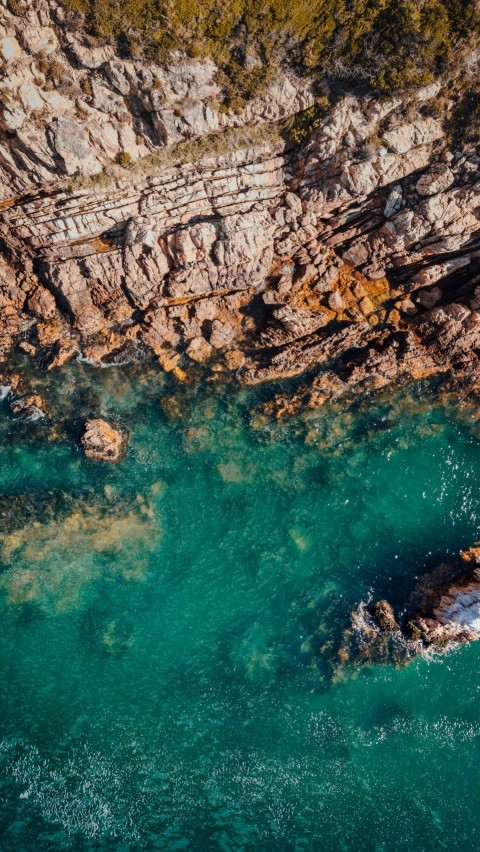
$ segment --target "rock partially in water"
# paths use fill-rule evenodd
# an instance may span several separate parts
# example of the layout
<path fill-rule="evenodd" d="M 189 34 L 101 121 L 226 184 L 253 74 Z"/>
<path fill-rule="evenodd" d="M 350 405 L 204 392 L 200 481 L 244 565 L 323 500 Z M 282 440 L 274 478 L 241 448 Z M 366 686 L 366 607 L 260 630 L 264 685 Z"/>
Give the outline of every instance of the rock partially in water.
<path fill-rule="evenodd" d="M 372 608 L 372 614 L 379 627 L 384 631 L 388 633 L 395 633 L 400 628 L 396 620 L 392 606 L 385 600 L 380 600 L 375 603 Z"/>
<path fill-rule="evenodd" d="M 28 394 L 20 397 L 14 398 L 10 404 L 10 408 L 13 414 L 17 416 L 21 416 L 29 420 L 37 420 L 45 417 L 46 411 L 46 406 L 44 401 L 40 395 L 36 394 Z"/>
<path fill-rule="evenodd" d="M 77 346 L 74 341 L 64 340 L 59 340 L 53 345 L 48 364 L 47 369 L 50 370 L 56 367 L 60 367 L 74 356 L 77 352 Z"/>
<path fill-rule="evenodd" d="M 22 382 L 22 378 L 18 373 L 6 372 L 4 373 L 0 373 L 0 400 L 9 397 L 9 395 L 15 392 L 21 392 L 23 389 Z"/>
<path fill-rule="evenodd" d="M 104 461 L 112 463 L 119 461 L 123 454 L 127 443 L 127 439 L 126 435 L 113 427 L 107 421 L 100 419 L 91 419 L 86 422 L 84 432 L 81 438 L 81 444 L 87 458 L 96 461 Z"/>
<path fill-rule="evenodd" d="M 34 345 L 30 343 L 26 340 L 21 340 L 18 346 L 19 351 L 23 353 L 32 357 L 36 356 L 36 349 Z"/>
<path fill-rule="evenodd" d="M 474 546 L 460 553 L 454 562 L 439 566 L 435 573 L 421 577 L 415 593 L 421 597 L 419 606 L 408 616 L 404 626 L 404 632 L 409 638 L 421 642 L 423 646 L 436 650 L 447 648 L 453 644 L 463 644 L 480 638 L 480 547 Z"/>
<path fill-rule="evenodd" d="M 163 350 L 159 352 L 158 358 L 158 362 L 162 368 L 166 372 L 172 372 L 180 366 L 181 357 L 179 353 L 174 350 L 170 349 L 171 350 Z"/>
<path fill-rule="evenodd" d="M 356 662 L 360 660 L 379 663 L 391 662 L 404 663 L 419 655 L 442 653 L 456 646 L 480 639 L 480 546 L 474 546 L 459 553 L 457 557 L 447 563 L 442 563 L 433 571 L 420 577 L 415 587 L 403 616 L 397 620 L 390 602 L 383 600 L 367 604 L 361 603 L 352 615 L 352 630 L 346 631 L 340 657 L 344 661 L 348 660 Z"/>

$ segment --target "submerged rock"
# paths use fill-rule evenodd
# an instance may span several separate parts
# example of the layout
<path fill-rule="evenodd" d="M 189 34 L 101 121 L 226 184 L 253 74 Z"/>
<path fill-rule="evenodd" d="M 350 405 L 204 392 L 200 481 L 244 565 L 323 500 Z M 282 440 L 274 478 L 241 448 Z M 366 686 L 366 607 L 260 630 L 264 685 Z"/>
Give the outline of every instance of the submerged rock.
<path fill-rule="evenodd" d="M 91 502 L 91 495 L 77 499 L 66 492 L 48 492 L 20 495 L 0 495 L 0 519 L 2 523 L 2 535 L 0 539 L 0 555 L 3 570 L 0 576 L 0 590 L 7 604 L 17 608 L 32 605 L 45 613 L 64 612 L 78 608 L 87 586 L 97 581 L 106 569 L 109 577 L 130 582 L 143 580 L 150 553 L 157 547 L 162 534 L 161 522 L 148 492 L 139 495 L 133 500 L 119 494 L 99 495 L 97 501 Z M 128 646 L 129 634 L 123 619 L 98 625 L 105 649 L 114 653 L 122 652 Z"/>
<path fill-rule="evenodd" d="M 114 428 L 106 421 L 101 419 L 91 419 L 86 422 L 84 432 L 81 438 L 81 444 L 87 458 L 96 461 L 117 462 L 123 455 L 127 442 L 127 438 L 125 434 Z"/>

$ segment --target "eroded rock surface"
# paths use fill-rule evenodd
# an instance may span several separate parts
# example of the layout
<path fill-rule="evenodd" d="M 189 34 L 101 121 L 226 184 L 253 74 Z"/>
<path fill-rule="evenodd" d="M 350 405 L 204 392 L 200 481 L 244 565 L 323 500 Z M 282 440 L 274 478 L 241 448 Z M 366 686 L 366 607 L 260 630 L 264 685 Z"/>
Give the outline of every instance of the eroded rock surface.
<path fill-rule="evenodd" d="M 107 421 L 100 419 L 91 419 L 86 422 L 83 434 L 81 438 L 81 445 L 87 458 L 94 461 L 117 462 L 123 455 L 127 441 L 126 436 L 121 432 L 110 425 Z"/>
<path fill-rule="evenodd" d="M 64 14 L 53 0 L 16 6 L 17 14 L 1 0 L 0 159 L 0 357 L 6 359 L 19 342 L 49 367 L 56 368 L 78 352 L 99 363 L 127 345 L 146 348 L 157 357 L 161 367 L 179 374 L 198 363 L 249 385 L 313 370 L 314 379 L 289 398 L 278 398 L 269 409 L 275 414 L 318 405 L 352 391 L 373 389 L 398 380 L 449 372 L 476 380 L 480 345 L 480 158 L 475 151 L 454 152 L 440 120 L 428 113 L 438 85 L 390 101 L 331 95 L 331 108 L 303 144 L 293 143 L 284 123 L 316 102 L 311 82 L 287 73 L 238 114 L 219 108 L 215 64 L 175 54 L 165 66 L 119 57 L 112 46 L 94 45 L 70 30 Z"/>
<path fill-rule="evenodd" d="M 412 593 L 404 613 L 396 617 L 390 602 L 383 600 L 368 604 L 361 604 L 352 616 L 352 631 L 347 631 L 340 655 L 343 660 L 404 663 L 418 655 L 442 653 L 456 646 L 480 639 L 480 547 L 474 546 L 459 553 L 458 557 L 441 564 L 433 571 L 420 577 Z"/>

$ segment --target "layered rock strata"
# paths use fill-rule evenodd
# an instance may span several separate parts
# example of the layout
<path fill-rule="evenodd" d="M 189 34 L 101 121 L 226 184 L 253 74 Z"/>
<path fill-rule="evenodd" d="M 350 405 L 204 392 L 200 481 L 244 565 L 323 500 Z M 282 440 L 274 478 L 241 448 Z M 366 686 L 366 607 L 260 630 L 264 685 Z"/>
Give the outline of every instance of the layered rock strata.
<path fill-rule="evenodd" d="M 312 371 L 312 378 L 292 396 L 275 398 L 272 413 L 320 404 L 359 387 L 374 388 L 399 379 L 452 371 L 476 380 L 480 339 L 480 159 L 475 152 L 451 152 L 442 123 L 432 115 L 441 82 L 406 97 L 377 102 L 369 98 L 331 97 L 331 107 L 303 143 L 293 142 L 295 117 L 316 104 L 311 81 L 287 73 L 237 115 L 223 109 L 214 64 L 174 55 L 167 67 L 119 57 L 112 46 L 100 46 L 70 31 L 63 10 L 50 0 L 16 6 L 16 14 L 2 0 L 0 110 L 0 355 L 5 361 L 18 344 L 52 368 L 79 352 L 99 364 L 127 346 L 153 351 L 161 366 L 181 378 L 194 361 L 249 384 Z M 472 57 L 469 73 L 476 73 L 476 57 Z"/>

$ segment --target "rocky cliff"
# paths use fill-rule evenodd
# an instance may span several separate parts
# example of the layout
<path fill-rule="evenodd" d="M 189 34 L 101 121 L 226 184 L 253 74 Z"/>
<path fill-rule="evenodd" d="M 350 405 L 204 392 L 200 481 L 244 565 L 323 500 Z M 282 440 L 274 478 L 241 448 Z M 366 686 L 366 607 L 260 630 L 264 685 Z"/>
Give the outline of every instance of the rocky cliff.
<path fill-rule="evenodd" d="M 455 151 L 436 107 L 442 92 L 442 80 L 403 96 L 379 100 L 342 93 L 289 72 L 272 82 L 268 91 L 235 114 L 220 103 L 215 64 L 174 54 L 166 66 L 127 57 L 70 29 L 63 9 L 51 0 L 12 5 L 0 0 L 0 352 L 5 361 L 18 345 L 52 368 L 78 352 L 97 362 L 110 360 L 126 347 L 146 348 L 181 379 L 193 361 L 249 384 L 311 371 L 311 378 L 289 399 L 277 397 L 271 407 L 276 413 L 303 404 L 315 406 L 357 387 L 378 387 L 396 379 L 448 372 L 476 381 L 480 340 L 480 159 L 474 151 Z M 477 55 L 472 52 L 463 74 L 477 74 Z"/>

